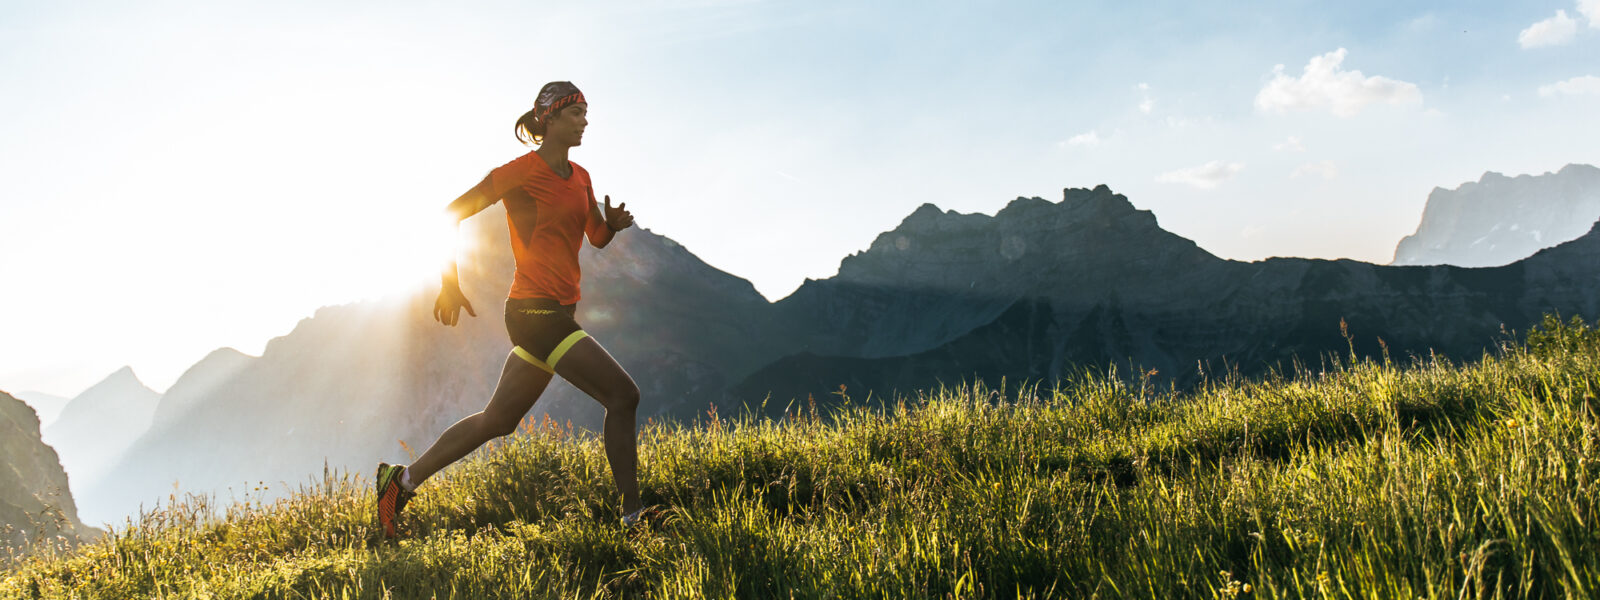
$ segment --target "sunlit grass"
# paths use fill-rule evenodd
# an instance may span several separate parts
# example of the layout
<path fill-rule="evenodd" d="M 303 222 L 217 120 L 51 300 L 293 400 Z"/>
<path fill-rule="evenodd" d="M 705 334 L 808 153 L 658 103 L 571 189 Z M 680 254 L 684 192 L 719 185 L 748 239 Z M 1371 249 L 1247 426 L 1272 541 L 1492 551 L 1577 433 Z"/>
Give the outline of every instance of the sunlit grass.
<path fill-rule="evenodd" d="M 654 528 L 630 535 L 617 525 L 619 509 L 599 442 L 553 426 L 531 427 L 431 480 L 405 513 L 406 537 L 382 542 L 371 516 L 371 491 L 366 479 L 334 474 L 277 504 L 237 504 L 217 519 L 202 498 L 179 503 L 74 551 L 45 549 L 13 566 L 0 583 L 2 597 L 179 597 L 369 598 L 814 597 L 1449 598 L 1594 597 L 1600 590 L 1596 445 L 1600 440 L 1600 334 L 1580 323 L 1549 321 L 1526 342 L 1464 366 L 1437 359 L 1413 362 L 1331 360 L 1327 372 L 1212 382 L 1180 395 L 1151 389 L 1147 380 L 1085 375 L 1055 389 L 959 387 L 887 407 L 859 407 L 774 421 L 716 418 L 694 427 L 651 425 L 640 434 L 645 501 L 671 507 Z"/>

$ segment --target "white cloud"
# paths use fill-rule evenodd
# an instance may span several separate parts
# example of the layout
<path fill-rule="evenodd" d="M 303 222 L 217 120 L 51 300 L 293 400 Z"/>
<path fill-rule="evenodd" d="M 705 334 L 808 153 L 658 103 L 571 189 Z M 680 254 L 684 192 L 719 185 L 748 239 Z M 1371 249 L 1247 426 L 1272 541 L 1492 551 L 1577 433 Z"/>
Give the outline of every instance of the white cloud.
<path fill-rule="evenodd" d="M 1295 136 L 1290 136 L 1284 141 L 1273 145 L 1272 150 L 1280 152 L 1303 152 L 1305 149 L 1299 138 Z"/>
<path fill-rule="evenodd" d="M 1135 88 L 1143 93 L 1143 100 L 1137 105 L 1140 112 L 1144 114 L 1150 114 L 1153 109 L 1153 101 L 1148 92 L 1150 86 L 1146 83 L 1140 83 Z"/>
<path fill-rule="evenodd" d="M 1296 168 L 1290 175 L 1291 178 L 1298 178 L 1304 176 L 1319 175 L 1325 179 L 1332 179 L 1336 177 L 1338 173 L 1337 165 L 1331 160 L 1324 160 L 1317 162 L 1311 162 L 1303 164 Z"/>
<path fill-rule="evenodd" d="M 1573 95 L 1600 95 L 1600 78 L 1592 75 L 1585 75 L 1547 85 L 1540 86 L 1538 92 L 1541 97 L 1550 97 L 1558 94 Z"/>
<path fill-rule="evenodd" d="M 1576 20 L 1569 18 L 1564 10 L 1558 10 L 1555 16 L 1536 23 L 1521 31 L 1518 36 L 1518 41 L 1523 49 L 1538 47 L 1558 45 L 1571 41 L 1575 36 L 1577 29 L 1577 24 Z M 1587 9 L 1580 4 L 1580 11 Z"/>
<path fill-rule="evenodd" d="M 1088 132 L 1076 135 L 1068 139 L 1064 144 L 1067 146 L 1083 146 L 1092 147 L 1098 145 L 1101 141 L 1096 131 Z"/>
<path fill-rule="evenodd" d="M 1274 66 L 1274 78 L 1261 89 L 1255 100 L 1256 109 L 1268 112 L 1281 113 L 1291 110 L 1314 110 L 1327 109 L 1337 116 L 1351 117 L 1369 104 L 1378 103 L 1400 104 L 1421 103 L 1422 95 L 1415 84 L 1379 76 L 1364 77 L 1360 71 L 1342 71 L 1340 66 L 1347 53 L 1346 49 L 1340 48 L 1335 51 L 1310 59 L 1301 76 L 1297 78 L 1286 75 L 1282 64 Z"/>
<path fill-rule="evenodd" d="M 1230 179 L 1245 167 L 1242 163 L 1233 162 L 1227 163 L 1219 160 L 1210 162 L 1200 166 L 1180 169 L 1161 174 L 1156 179 L 1160 182 L 1187 184 L 1200 189 L 1211 189 Z"/>
<path fill-rule="evenodd" d="M 1577 5 L 1577 11 L 1583 15 L 1587 20 L 1590 28 L 1596 29 L 1600 29 L 1600 0 L 1578 0 Z"/>

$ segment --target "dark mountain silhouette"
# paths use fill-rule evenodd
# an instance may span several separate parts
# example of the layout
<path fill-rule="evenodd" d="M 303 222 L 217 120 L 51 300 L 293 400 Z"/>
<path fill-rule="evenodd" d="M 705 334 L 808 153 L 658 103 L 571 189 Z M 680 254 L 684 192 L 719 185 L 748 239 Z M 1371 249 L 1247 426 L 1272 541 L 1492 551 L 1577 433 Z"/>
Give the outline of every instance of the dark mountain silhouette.
<path fill-rule="evenodd" d="M 1436 188 L 1429 195 L 1421 221 L 1415 233 L 1401 240 L 1395 251 L 1394 265 L 1421 265 L 1444 264 L 1472 267 L 1504 265 L 1583 235 L 1600 216 L 1600 169 L 1590 165 L 1570 164 L 1555 173 L 1509 177 L 1493 172 L 1486 173 L 1476 182 L 1467 182 L 1452 190 Z"/>
<path fill-rule="evenodd" d="M 1158 383 L 1193 381 L 1199 364 L 1254 372 L 1297 356 L 1313 361 L 1322 353 L 1346 350 L 1339 323 L 1345 320 L 1361 354 L 1380 353 L 1380 336 L 1396 356 L 1433 349 L 1469 360 L 1495 341 L 1501 326 L 1523 328 L 1547 311 L 1595 315 L 1596 240 L 1587 238 L 1502 268 L 1382 267 L 1358 262 L 1279 258 L 1250 263 L 1220 259 L 1158 226 L 1155 216 L 1104 187 L 1066 190 L 1061 202 L 1021 197 L 992 216 L 949 212 L 925 204 L 864 251 L 843 259 L 837 277 L 807 282 L 788 298 L 768 304 L 748 282 L 707 265 L 673 241 L 644 229 L 629 229 L 603 251 L 583 250 L 584 292 L 577 319 L 626 366 L 644 392 L 639 417 L 693 418 L 715 404 L 724 415 L 765 402 L 769 412 L 810 396 L 827 403 L 842 383 L 855 399 L 974 379 L 1048 382 L 1076 368 L 1131 365 L 1160 371 Z M 125 511 L 167 496 L 176 480 L 182 489 L 225 494 L 264 482 L 278 490 L 320 475 L 324 464 L 367 472 L 378 460 L 409 461 L 400 441 L 417 453 L 449 424 L 483 407 L 509 349 L 500 312 L 512 268 L 503 213 L 496 207 L 465 223 L 474 254 L 463 261 L 463 283 L 480 316 L 443 328 L 430 318 L 434 289 L 390 301 L 326 307 L 227 375 L 200 382 L 200 373 L 186 373 L 169 392 L 154 428 L 131 447 L 115 472 L 79 500 Z M 595 429 L 602 415 L 598 405 L 558 379 L 530 414 Z"/>
<path fill-rule="evenodd" d="M 993 216 L 939 213 L 927 205 L 875 241 L 870 250 L 846 259 L 836 279 L 808 283 L 778 306 L 792 332 L 808 328 L 805 349 L 771 363 L 734 386 L 737 398 L 771 397 L 769 407 L 808 397 L 824 400 L 843 383 L 857 396 L 870 390 L 881 396 L 965 380 L 1051 381 L 1073 365 L 1135 367 L 1184 386 L 1194 381 L 1202 368 L 1234 367 L 1247 374 L 1289 365 L 1297 357 L 1314 365 L 1324 353 L 1349 351 L 1339 324 L 1346 323 L 1359 354 L 1424 355 L 1432 351 L 1460 359 L 1473 359 L 1492 346 L 1504 328 L 1525 329 L 1547 313 L 1595 315 L 1600 305 L 1600 232 L 1499 268 L 1387 267 L 1358 262 L 1278 258 L 1249 263 L 1219 259 L 1157 226 L 1154 217 L 1102 186 L 1093 190 L 1067 190 L 1062 203 L 1020 198 Z M 916 339 L 895 349 L 892 340 Z"/>
<path fill-rule="evenodd" d="M 21 401 L 0 391 L 0 549 L 19 549 L 36 540 L 53 538 L 58 535 L 74 540 L 96 535 L 98 531 L 86 527 L 78 519 L 76 506 L 69 490 L 68 480 L 55 451 L 41 440 L 39 422 L 35 411 Z"/>

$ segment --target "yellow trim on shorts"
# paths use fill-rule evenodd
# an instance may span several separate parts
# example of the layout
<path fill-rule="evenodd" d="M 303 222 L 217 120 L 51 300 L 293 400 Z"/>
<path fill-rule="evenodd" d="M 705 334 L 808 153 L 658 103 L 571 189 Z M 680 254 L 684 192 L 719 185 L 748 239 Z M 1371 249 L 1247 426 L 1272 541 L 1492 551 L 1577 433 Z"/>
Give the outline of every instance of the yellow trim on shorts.
<path fill-rule="evenodd" d="M 552 369 L 557 363 L 570 349 L 574 345 L 579 341 L 589 336 L 585 331 L 579 329 L 568 336 L 553 350 L 548 359 L 548 364 Z"/>
<path fill-rule="evenodd" d="M 534 357 L 531 353 L 519 346 L 513 346 L 513 353 L 534 366 L 554 375 L 554 371 L 552 367 Z"/>

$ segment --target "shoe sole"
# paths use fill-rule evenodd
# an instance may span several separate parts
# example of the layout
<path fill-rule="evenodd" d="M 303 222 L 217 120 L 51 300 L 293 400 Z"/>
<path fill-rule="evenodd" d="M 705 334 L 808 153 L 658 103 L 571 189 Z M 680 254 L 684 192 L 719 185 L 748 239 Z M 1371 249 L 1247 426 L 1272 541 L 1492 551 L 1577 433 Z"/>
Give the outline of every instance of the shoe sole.
<path fill-rule="evenodd" d="M 386 538 L 397 538 L 395 522 L 397 516 L 395 508 L 400 492 L 398 482 L 394 480 L 403 473 L 403 468 L 385 463 L 380 463 L 378 474 L 377 501 L 378 520 Z M 386 508 L 389 515 L 387 522 L 384 518 Z M 387 493 L 390 488 L 394 489 L 393 493 Z"/>

